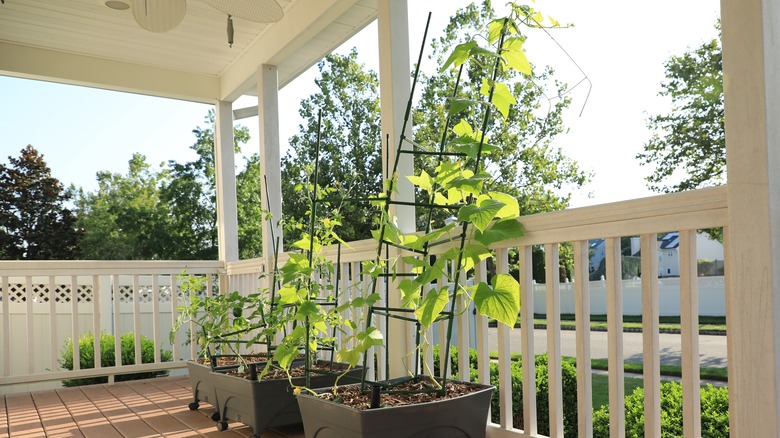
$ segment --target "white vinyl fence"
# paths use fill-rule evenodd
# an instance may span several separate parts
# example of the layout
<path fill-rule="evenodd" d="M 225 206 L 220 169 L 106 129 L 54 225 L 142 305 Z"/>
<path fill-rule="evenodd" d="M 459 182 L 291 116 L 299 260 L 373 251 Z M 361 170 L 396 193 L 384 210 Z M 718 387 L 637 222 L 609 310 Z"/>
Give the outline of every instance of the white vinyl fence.
<path fill-rule="evenodd" d="M 0 364 L 0 391 L 23 390 L 15 383 L 51 382 L 27 387 L 31 389 L 47 388 L 59 386 L 57 379 L 181 368 L 185 360 L 192 357 L 194 345 L 188 345 L 184 336 L 179 333 L 173 346 L 169 340 L 169 334 L 177 316 L 176 311 L 179 286 L 175 278 L 186 269 L 188 273 L 210 277 L 210 289 L 215 289 L 219 262 L 32 262 L 24 265 L 26 272 L 10 269 L 0 271 L 0 302 L 2 309 L 0 320 L 0 337 L 3 355 Z M 128 333 L 132 334 L 136 360 L 132 364 L 120 363 L 121 359 L 112 368 L 101 363 L 99 338 L 94 341 L 92 352 L 96 358 L 95 369 L 79 370 L 79 352 L 77 348 L 72 349 L 75 372 L 65 373 L 59 363 L 67 338 L 77 339 L 88 333 L 103 333 L 115 335 L 114 358 L 121 358 L 120 337 Z M 141 336 L 153 340 L 155 347 L 155 363 L 141 364 Z M 173 362 L 162 362 L 161 350 L 171 351 Z M 86 270 L 93 275 L 65 275 L 64 272 L 77 274 Z"/>
<path fill-rule="evenodd" d="M 697 277 L 699 297 L 698 306 L 700 316 L 725 316 L 725 278 L 721 276 Z M 680 278 L 658 278 L 659 316 L 680 316 Z M 642 315 L 642 284 L 641 279 L 622 280 L 623 315 Z M 589 281 L 591 315 L 607 315 L 607 292 L 606 281 Z M 562 314 L 575 314 L 575 286 L 574 282 L 560 283 L 560 305 Z M 534 314 L 546 314 L 546 284 L 534 284 Z"/>

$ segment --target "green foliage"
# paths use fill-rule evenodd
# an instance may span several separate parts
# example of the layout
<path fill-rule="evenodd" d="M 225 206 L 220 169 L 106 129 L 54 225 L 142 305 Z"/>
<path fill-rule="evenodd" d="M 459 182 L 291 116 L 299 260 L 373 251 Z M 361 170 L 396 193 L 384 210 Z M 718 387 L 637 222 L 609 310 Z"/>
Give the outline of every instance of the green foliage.
<path fill-rule="evenodd" d="M 562 361 L 562 383 L 564 422 L 564 437 L 577 437 L 577 390 L 575 365 L 567 361 Z M 537 427 L 540 435 L 549 435 L 548 370 L 547 355 L 537 355 L 535 362 L 537 409 Z M 513 360 L 511 364 L 512 397 L 513 413 L 512 423 L 515 428 L 523 429 L 523 399 L 522 376 L 522 363 L 518 360 Z M 500 421 L 499 414 L 499 388 L 498 367 L 495 362 L 490 362 L 490 384 L 496 386 L 491 402 L 492 421 L 497 423 Z M 469 353 L 471 381 L 477 381 L 477 366 L 478 362 L 476 350 L 470 349 Z M 452 375 L 458 375 L 459 366 L 457 348 L 451 347 L 450 355 L 452 366 Z M 435 345 L 434 354 L 435 374 L 439 375 L 439 347 Z"/>
<path fill-rule="evenodd" d="M 705 42 L 698 47 L 679 56 L 672 56 L 665 64 L 666 81 L 662 82 L 659 95 L 671 99 L 672 109 L 651 117 L 646 124 L 653 133 L 651 138 L 644 146 L 644 151 L 636 155 L 641 165 L 652 165 L 656 171 L 646 178 L 650 189 L 659 192 L 675 192 L 722 184 L 726 178 L 726 166 L 722 64 L 722 49 L 719 37 Z M 715 26 L 720 35 L 720 22 Z"/>
<path fill-rule="evenodd" d="M 179 300 L 181 305 L 177 307 L 178 316 L 170 333 L 170 341 L 173 345 L 175 333 L 182 327 L 193 323 L 196 328 L 195 338 L 198 345 L 200 357 L 209 357 L 213 354 L 234 354 L 239 356 L 240 339 L 263 316 L 264 306 L 267 306 L 267 298 L 260 294 L 252 294 L 244 296 L 237 292 L 217 294 L 210 297 L 206 295 L 207 277 L 190 275 L 184 272 L 177 277 L 181 294 Z M 255 340 L 260 339 L 262 334 L 258 333 Z M 187 339 L 192 339 L 192 334 L 188 333 Z M 253 345 L 249 342 L 247 348 Z"/>
<path fill-rule="evenodd" d="M 702 437 L 711 438 L 727 438 L 729 434 L 728 388 L 717 388 L 710 385 L 701 388 L 701 409 Z M 661 387 L 661 427 L 662 437 L 669 438 L 682 436 L 682 388 L 680 384 L 675 382 L 662 382 Z M 626 438 L 644 437 L 644 389 L 640 386 L 625 398 L 626 423 Z M 593 420 L 594 438 L 609 437 L 609 405 L 594 412 Z"/>
<path fill-rule="evenodd" d="M 43 157 L 31 144 L 20 151 L 20 157 L 8 157 L 9 165 L 0 163 L 0 259 L 15 260 L 52 260 L 75 259 L 79 257 L 78 243 L 82 235 L 76 226 L 75 215 L 65 205 L 72 196 L 52 174 Z"/>
<path fill-rule="evenodd" d="M 320 91 L 301 101 L 300 116 L 306 121 L 300 127 L 300 132 L 290 139 L 290 148 L 282 160 L 282 191 L 284 218 L 287 223 L 298 223 L 308 221 L 309 203 L 310 194 L 313 190 L 311 177 L 318 134 L 317 127 L 318 113 L 322 110 L 322 130 L 320 134 L 320 160 L 318 176 L 318 184 L 322 187 L 331 187 L 333 191 L 325 194 L 339 203 L 342 198 L 352 198 L 363 199 L 374 196 L 381 191 L 381 138 L 379 120 L 378 77 L 375 71 L 367 70 L 358 60 L 358 53 L 354 49 L 347 55 L 330 54 L 317 64 L 321 75 L 314 81 Z M 346 202 L 339 206 L 339 214 L 343 221 L 338 234 L 346 241 L 370 238 L 370 232 L 374 224 L 373 213 L 366 202 Z M 296 241 L 301 235 L 303 227 L 294 227 L 285 231 L 291 241 Z M 333 216 L 332 209 L 320 215 Z"/>
<path fill-rule="evenodd" d="M 207 128 L 195 128 L 196 143 L 190 148 L 198 154 L 195 161 L 180 163 L 172 160 L 156 169 L 140 154 L 134 154 L 129 162 L 127 174 L 104 172 L 97 173 L 98 189 L 93 192 L 79 192 L 76 201 L 78 216 L 77 225 L 85 231 L 80 247 L 83 258 L 108 260 L 197 259 L 203 260 L 216 259 L 218 254 L 214 157 L 214 114 L 212 110 L 206 117 Z M 254 155 L 247 160 L 245 169 L 236 176 L 238 202 L 239 247 L 241 258 L 259 257 L 261 250 L 261 220 L 260 201 L 261 181 L 259 158 Z M 235 127 L 234 132 L 235 150 L 248 141 L 248 130 L 244 127 Z"/>
<path fill-rule="evenodd" d="M 94 346 L 94 334 L 87 333 L 78 339 L 79 359 L 80 369 L 90 369 L 95 367 Z M 115 355 L 115 339 L 113 335 L 102 333 L 100 337 L 100 355 L 102 367 L 116 366 Z M 135 336 L 133 332 L 124 334 L 120 337 L 121 349 L 121 360 L 123 365 L 135 364 Z M 62 369 L 73 370 L 73 340 L 69 337 L 63 345 L 58 362 Z M 153 363 L 155 354 L 154 349 L 154 341 L 141 335 L 141 363 Z M 62 384 L 67 387 L 103 383 L 108 382 L 108 377 L 96 377 L 62 380 Z M 128 374 L 117 374 L 114 379 L 120 381 L 143 379 L 166 375 L 168 371 L 149 372 Z M 161 362 L 172 361 L 172 355 L 169 350 L 160 350 Z"/>
<path fill-rule="evenodd" d="M 517 14 L 510 23 L 510 33 L 501 53 L 502 67 L 498 73 L 497 87 L 501 90 L 493 98 L 501 98 L 500 115 L 491 119 L 486 131 L 490 133 L 489 144 L 494 145 L 513 145 L 509 147 L 491 149 L 484 157 L 486 170 L 496 176 L 490 183 L 490 190 L 508 193 L 517 199 L 522 215 L 562 209 L 568 205 L 572 191 L 589 180 L 590 175 L 580 170 L 576 162 L 551 145 L 554 138 L 565 130 L 562 115 L 571 102 L 566 96 L 567 86 L 555 81 L 553 69 L 532 68 L 525 57 L 522 47 L 525 36 L 520 33 L 521 24 L 537 25 L 522 14 Z M 414 134 L 416 143 L 435 145 L 441 143 L 441 130 L 449 114 L 457 115 L 476 110 L 475 105 L 486 92 L 484 79 L 490 79 L 484 72 L 498 54 L 494 49 L 479 46 L 485 42 L 480 35 L 488 28 L 488 43 L 496 45 L 503 23 L 496 16 L 490 1 L 484 1 L 481 6 L 473 4 L 457 11 L 444 30 L 444 35 L 432 42 L 432 52 L 429 58 L 444 66 L 437 76 L 421 74 L 422 95 L 414 113 Z M 454 65 L 466 63 L 457 97 L 452 98 L 452 92 L 457 72 L 449 66 L 448 60 Z M 418 158 L 415 166 L 430 172 L 436 165 L 433 160 Z M 435 215 L 435 220 L 442 221 L 446 215 Z M 426 218 L 420 218 L 422 228 Z M 467 63 L 470 58 L 478 62 Z"/>

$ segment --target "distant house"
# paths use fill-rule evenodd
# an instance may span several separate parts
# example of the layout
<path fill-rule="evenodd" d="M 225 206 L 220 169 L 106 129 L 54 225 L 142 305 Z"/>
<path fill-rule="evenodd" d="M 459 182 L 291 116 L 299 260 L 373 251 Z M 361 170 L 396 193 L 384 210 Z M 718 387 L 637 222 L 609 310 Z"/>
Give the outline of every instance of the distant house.
<path fill-rule="evenodd" d="M 602 261 L 605 257 L 605 239 L 601 238 L 602 239 L 594 239 L 589 241 L 590 253 L 590 272 L 596 271 L 599 267 Z"/>
<path fill-rule="evenodd" d="M 679 233 L 673 231 L 658 239 L 658 276 L 662 277 L 679 276 Z"/>
<path fill-rule="evenodd" d="M 680 276 L 679 263 L 679 232 L 671 232 L 658 239 L 658 273 L 659 277 Z M 716 263 L 724 261 L 724 255 L 723 246 L 720 242 L 710 239 L 709 236 L 703 233 L 697 233 L 697 260 L 708 260 Z"/>
<path fill-rule="evenodd" d="M 658 277 L 675 277 L 680 275 L 679 262 L 679 232 L 669 232 L 658 239 Z M 723 246 L 720 242 L 710 239 L 705 233 L 698 233 L 697 238 L 697 260 L 709 260 L 715 267 L 722 266 L 724 258 Z M 594 239 L 589 241 L 590 253 L 590 273 L 597 270 L 605 257 L 605 239 Z M 631 237 L 631 256 L 640 256 L 640 244 L 639 237 Z M 699 274 L 703 275 L 713 275 L 711 274 Z"/>

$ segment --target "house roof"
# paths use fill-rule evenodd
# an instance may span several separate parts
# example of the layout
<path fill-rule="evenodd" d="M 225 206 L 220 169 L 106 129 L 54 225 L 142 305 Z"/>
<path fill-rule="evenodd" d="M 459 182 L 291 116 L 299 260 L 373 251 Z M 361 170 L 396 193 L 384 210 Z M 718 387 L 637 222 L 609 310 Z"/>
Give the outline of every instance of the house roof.
<path fill-rule="evenodd" d="M 178 26 L 165 33 L 150 32 L 138 26 L 131 10 L 117 10 L 107 7 L 102 0 L 5 0 L 0 5 L 0 75 L 43 80 L 201 102 L 232 101 L 244 94 L 256 95 L 256 72 L 263 63 L 277 66 L 281 88 L 376 18 L 376 0 L 276 0 L 284 11 L 284 17 L 276 23 L 260 23 L 234 18 L 234 44 L 230 48 L 227 41 L 227 15 L 199 0 L 187 0 L 185 17 Z"/>
<path fill-rule="evenodd" d="M 679 247 L 679 233 L 675 232 L 666 234 L 664 237 L 658 239 L 660 245 L 659 249 L 663 250 L 668 249 L 674 249 Z"/>

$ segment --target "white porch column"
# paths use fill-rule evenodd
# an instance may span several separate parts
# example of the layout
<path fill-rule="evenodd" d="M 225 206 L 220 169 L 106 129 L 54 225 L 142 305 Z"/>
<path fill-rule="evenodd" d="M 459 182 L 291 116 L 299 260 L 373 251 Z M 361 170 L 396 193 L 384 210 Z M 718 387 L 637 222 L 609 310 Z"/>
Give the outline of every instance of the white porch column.
<path fill-rule="evenodd" d="M 395 152 L 402 133 L 404 116 L 411 87 L 409 54 L 408 13 L 407 0 L 378 0 L 379 77 L 380 85 L 380 102 L 383 154 L 383 172 L 385 176 L 391 172 L 396 159 Z M 412 332 L 410 324 L 392 320 L 388 330 L 390 370 L 390 378 L 404 375 L 406 369 L 411 369 L 412 364 L 408 364 L 409 368 L 405 368 L 401 362 L 410 349 Z M 405 153 L 400 159 L 398 170 L 398 200 L 414 201 L 413 186 L 405 177 L 413 174 L 414 166 L 412 157 Z M 390 214 L 398 217 L 398 225 L 402 232 L 409 233 L 415 231 L 415 207 L 403 206 L 390 209 Z M 394 290 L 390 290 L 390 307 L 400 307 L 400 295 Z M 403 131 L 406 136 L 411 137 L 411 120 Z M 385 140 L 389 134 L 389 146 Z M 389 170 L 386 163 L 389 162 Z"/>
<path fill-rule="evenodd" d="M 218 243 L 219 260 L 225 262 L 235 261 L 239 259 L 238 242 L 237 205 L 234 144 L 232 106 L 231 102 L 220 101 L 216 103 L 215 126 L 215 159 Z"/>
<path fill-rule="evenodd" d="M 780 267 L 780 123 L 780 41 L 776 35 L 780 25 L 780 5 L 774 0 L 721 0 L 726 142 L 728 170 L 728 190 L 729 226 L 726 249 L 728 354 L 730 405 L 730 433 L 736 437 L 780 437 Z"/>
<path fill-rule="evenodd" d="M 282 232 L 277 223 L 282 217 L 281 172 L 281 159 L 279 129 L 278 82 L 277 66 L 263 64 L 257 72 L 258 94 L 258 109 L 260 133 L 259 141 L 261 162 L 261 173 L 266 178 L 262 183 L 262 190 L 263 208 L 271 213 L 272 217 L 271 221 L 264 220 L 262 229 L 263 237 L 263 255 L 266 261 L 267 272 L 271 272 L 272 257 L 274 253 L 274 240 L 279 239 L 280 253 L 282 249 Z"/>

